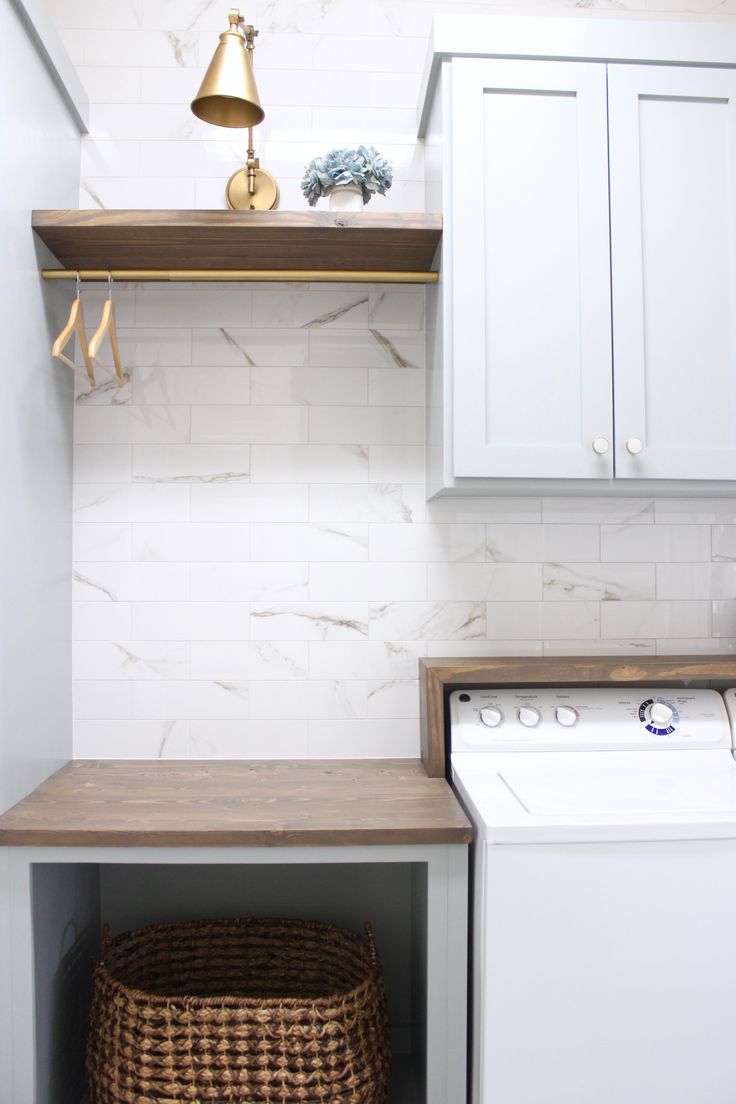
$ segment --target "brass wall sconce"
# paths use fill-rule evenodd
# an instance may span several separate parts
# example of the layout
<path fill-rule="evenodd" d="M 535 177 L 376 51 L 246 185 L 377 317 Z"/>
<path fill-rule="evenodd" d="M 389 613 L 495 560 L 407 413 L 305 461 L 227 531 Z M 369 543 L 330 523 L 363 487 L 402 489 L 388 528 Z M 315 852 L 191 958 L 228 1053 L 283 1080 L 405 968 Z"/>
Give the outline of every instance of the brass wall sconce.
<path fill-rule="evenodd" d="M 278 186 L 274 177 L 260 166 L 253 144 L 253 127 L 263 121 L 265 114 L 261 106 L 253 72 L 253 57 L 256 37 L 259 33 L 252 25 L 246 24 L 239 10 L 232 8 L 228 12 L 229 29 L 221 34 L 219 42 L 197 95 L 191 105 L 192 112 L 202 120 L 216 125 L 234 128 L 248 128 L 248 145 L 246 166 L 232 175 L 226 187 L 226 200 L 231 210 L 269 210 L 277 207 L 279 196 Z"/>

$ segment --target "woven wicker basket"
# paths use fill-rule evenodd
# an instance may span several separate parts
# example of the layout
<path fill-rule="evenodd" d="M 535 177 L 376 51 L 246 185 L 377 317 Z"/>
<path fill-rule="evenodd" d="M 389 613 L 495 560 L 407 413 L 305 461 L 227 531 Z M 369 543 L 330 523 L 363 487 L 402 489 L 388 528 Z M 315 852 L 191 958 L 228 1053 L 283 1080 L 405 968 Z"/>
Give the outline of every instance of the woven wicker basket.
<path fill-rule="evenodd" d="M 388 1088 L 389 1042 L 382 974 L 369 924 L 361 936 L 327 924 L 284 919 L 245 919 L 156 925 L 111 938 L 106 928 L 95 972 L 87 1053 L 90 1104 L 271 1104 L 386 1104 Z"/>

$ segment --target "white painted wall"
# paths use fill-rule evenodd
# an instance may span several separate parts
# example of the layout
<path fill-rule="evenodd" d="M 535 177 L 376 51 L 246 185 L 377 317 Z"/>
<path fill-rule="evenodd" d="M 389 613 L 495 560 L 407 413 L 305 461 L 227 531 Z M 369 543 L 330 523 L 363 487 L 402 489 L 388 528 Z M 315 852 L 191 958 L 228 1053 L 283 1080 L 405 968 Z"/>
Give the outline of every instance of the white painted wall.
<path fill-rule="evenodd" d="M 0 253 L 0 324 L 3 336 L 3 386 L 0 395 L 0 498 L 3 518 L 0 545 L 0 809 L 19 799 L 71 755 L 69 551 L 70 547 L 72 392 L 70 373 L 50 360 L 50 345 L 68 307 L 68 295 L 51 295 L 42 287 L 30 217 L 32 207 L 73 207 L 78 192 L 80 145 L 79 128 L 14 3 L 0 0 L 0 229 L 3 237 Z"/>
<path fill-rule="evenodd" d="M 75 428 L 76 538 L 75 755 L 84 756 L 416 755 L 418 748 L 417 658 L 421 655 L 730 652 L 736 648 L 736 502 L 727 500 L 461 499 L 425 504 L 422 436 L 424 293 L 412 288 L 293 286 L 164 287 L 148 285 L 116 292 L 131 385 L 78 397 Z M 49 0 L 54 18 L 92 97 L 91 135 L 83 141 L 83 206 L 223 207 L 223 182 L 242 160 L 243 136 L 198 122 L 188 108 L 223 25 L 227 4 L 208 0 Z M 298 182 L 307 159 L 337 144 L 372 142 L 393 158 L 397 183 L 372 209 L 422 210 L 425 151 L 415 141 L 416 101 L 431 19 L 435 12 L 492 12 L 493 4 L 438 0 L 259 0 L 245 11 L 260 29 L 255 66 L 268 120 L 256 131 L 260 156 L 282 185 L 282 208 L 304 209 Z M 636 0 L 626 4 L 549 3 L 544 9 L 591 18 L 624 14 L 732 20 L 735 0 L 710 13 L 711 0 Z M 100 293 L 85 293 L 95 319 Z"/>

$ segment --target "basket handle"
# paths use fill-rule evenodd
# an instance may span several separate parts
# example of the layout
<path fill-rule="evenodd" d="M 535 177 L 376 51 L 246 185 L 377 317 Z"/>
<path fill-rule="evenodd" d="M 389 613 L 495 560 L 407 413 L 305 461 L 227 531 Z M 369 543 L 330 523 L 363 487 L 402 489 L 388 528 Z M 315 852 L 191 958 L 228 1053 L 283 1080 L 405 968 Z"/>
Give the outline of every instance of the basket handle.
<path fill-rule="evenodd" d="M 374 967 L 378 967 L 378 956 L 372 926 L 367 920 L 364 924 L 364 929 L 366 941 L 371 962 Z"/>
<path fill-rule="evenodd" d="M 112 942 L 112 938 L 110 934 L 110 925 L 106 923 L 103 927 L 101 935 L 101 941 L 98 959 L 100 963 L 104 962 Z"/>

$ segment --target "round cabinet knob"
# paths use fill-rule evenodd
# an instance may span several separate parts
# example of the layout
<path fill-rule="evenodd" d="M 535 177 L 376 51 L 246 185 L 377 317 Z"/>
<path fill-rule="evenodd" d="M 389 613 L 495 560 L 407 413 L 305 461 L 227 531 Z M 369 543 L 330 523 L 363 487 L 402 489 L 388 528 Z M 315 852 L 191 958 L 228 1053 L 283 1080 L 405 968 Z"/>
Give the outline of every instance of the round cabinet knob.
<path fill-rule="evenodd" d="M 482 708 L 480 712 L 480 720 L 486 727 L 494 728 L 500 725 L 503 719 L 502 711 L 499 708 L 491 706 Z"/>
<path fill-rule="evenodd" d="M 630 455 L 637 455 L 642 452 L 644 445 L 643 440 L 636 438 L 631 438 L 626 441 L 626 449 Z"/>
<path fill-rule="evenodd" d="M 609 441 L 603 437 L 599 437 L 593 440 L 592 445 L 593 450 L 596 454 L 601 455 L 605 454 L 609 449 Z"/>
<path fill-rule="evenodd" d="M 556 708 L 556 719 L 559 724 L 565 727 L 570 727 L 574 726 L 578 719 L 578 713 L 576 709 L 570 706 L 561 706 Z"/>
<path fill-rule="evenodd" d="M 671 707 L 663 702 L 654 702 L 650 708 L 650 719 L 652 723 L 658 726 L 665 726 L 669 725 L 673 718 L 673 711 Z"/>
<path fill-rule="evenodd" d="M 534 727 L 540 722 L 540 714 L 537 708 L 529 706 L 521 706 L 518 712 L 518 719 L 521 724 L 526 727 Z"/>

